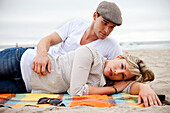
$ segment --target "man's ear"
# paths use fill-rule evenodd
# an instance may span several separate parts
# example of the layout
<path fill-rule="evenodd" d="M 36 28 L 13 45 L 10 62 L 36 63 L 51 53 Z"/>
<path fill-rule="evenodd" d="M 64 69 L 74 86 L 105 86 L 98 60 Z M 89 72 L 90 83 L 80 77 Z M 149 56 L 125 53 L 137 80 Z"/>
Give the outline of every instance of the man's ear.
<path fill-rule="evenodd" d="M 116 56 L 115 58 L 120 58 L 120 56 Z"/>
<path fill-rule="evenodd" d="M 94 12 L 93 17 L 94 20 L 96 20 L 97 16 L 97 12 Z"/>

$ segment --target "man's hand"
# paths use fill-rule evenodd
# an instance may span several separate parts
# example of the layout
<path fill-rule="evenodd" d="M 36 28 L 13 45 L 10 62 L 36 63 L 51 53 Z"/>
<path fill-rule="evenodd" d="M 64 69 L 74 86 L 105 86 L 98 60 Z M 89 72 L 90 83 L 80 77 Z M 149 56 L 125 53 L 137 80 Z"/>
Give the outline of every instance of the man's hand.
<path fill-rule="evenodd" d="M 140 88 L 138 102 L 138 104 L 141 104 L 143 99 L 144 105 L 146 107 L 154 105 L 162 105 L 162 104 L 157 95 L 150 87 L 149 85 L 145 84 L 143 84 Z"/>
<path fill-rule="evenodd" d="M 54 32 L 52 33 L 39 41 L 37 48 L 37 54 L 33 60 L 32 68 L 34 72 L 35 72 L 41 76 L 43 75 L 47 75 L 46 71 L 45 71 L 47 67 L 47 72 L 49 72 L 50 74 L 51 70 L 51 65 L 50 60 L 47 53 L 50 47 L 57 44 L 61 43 L 62 41 L 61 37 L 59 36 L 57 32 Z"/>
<path fill-rule="evenodd" d="M 45 72 L 45 71 L 47 67 L 47 70 L 50 74 L 51 70 L 51 66 L 50 63 L 51 65 L 50 60 L 47 54 L 42 54 L 44 55 L 40 54 L 38 54 L 34 57 L 33 61 L 32 68 L 33 71 L 37 73 L 37 74 L 41 76 L 46 75 L 48 74 Z"/>

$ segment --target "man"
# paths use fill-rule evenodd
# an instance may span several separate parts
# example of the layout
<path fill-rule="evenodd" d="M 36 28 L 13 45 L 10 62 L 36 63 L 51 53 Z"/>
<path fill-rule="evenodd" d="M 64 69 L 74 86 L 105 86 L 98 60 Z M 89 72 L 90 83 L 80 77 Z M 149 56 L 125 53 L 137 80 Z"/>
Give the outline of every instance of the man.
<path fill-rule="evenodd" d="M 38 44 L 37 50 L 37 54 L 33 61 L 32 69 L 38 74 L 41 75 L 46 75 L 45 69 L 47 68 L 47 70 L 50 74 L 50 61 L 48 57 L 48 50 L 51 55 L 59 54 L 64 54 L 70 51 L 72 51 L 83 45 L 87 44 L 91 45 L 97 49 L 101 54 L 109 59 L 112 59 L 121 54 L 122 54 L 122 51 L 119 44 L 114 38 L 110 37 L 108 37 L 109 35 L 113 30 L 116 26 L 121 26 L 122 22 L 121 12 L 119 8 L 115 3 L 111 2 L 104 1 L 99 4 L 99 5 L 93 15 L 93 21 L 90 25 L 85 22 L 81 20 L 74 20 L 65 24 L 65 25 L 60 28 L 55 32 L 40 40 Z M 49 50 L 50 46 L 57 45 L 55 44 L 59 44 L 56 48 L 52 48 Z"/>

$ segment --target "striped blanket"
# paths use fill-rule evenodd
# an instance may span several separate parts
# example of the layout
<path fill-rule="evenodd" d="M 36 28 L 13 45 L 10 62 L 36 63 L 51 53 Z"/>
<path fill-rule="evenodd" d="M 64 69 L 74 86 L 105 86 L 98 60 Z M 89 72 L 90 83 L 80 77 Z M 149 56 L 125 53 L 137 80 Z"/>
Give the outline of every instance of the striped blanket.
<path fill-rule="evenodd" d="M 138 105 L 137 102 L 138 97 L 137 95 L 133 95 L 121 93 L 115 94 L 109 96 L 105 95 L 93 95 L 79 96 L 75 96 L 71 97 L 70 95 L 66 94 L 36 94 L 27 93 L 23 94 L 0 94 L 0 105 L 1 107 L 5 107 L 16 108 L 26 106 L 36 106 L 38 107 L 53 106 L 49 104 L 37 104 L 37 103 L 39 99 L 44 97 L 53 98 L 57 98 L 62 100 L 62 102 L 59 106 L 73 107 L 80 106 L 85 106 L 100 107 L 100 108 L 116 106 L 127 107 L 143 107 L 143 104 Z"/>

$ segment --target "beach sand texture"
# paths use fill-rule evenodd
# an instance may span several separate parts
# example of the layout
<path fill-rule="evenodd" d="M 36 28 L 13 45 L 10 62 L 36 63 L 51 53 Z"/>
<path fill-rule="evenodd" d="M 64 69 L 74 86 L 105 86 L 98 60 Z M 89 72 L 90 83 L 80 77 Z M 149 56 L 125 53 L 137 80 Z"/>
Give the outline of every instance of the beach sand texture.
<path fill-rule="evenodd" d="M 160 50 L 128 50 L 124 51 L 124 54 L 129 54 L 137 56 L 144 60 L 148 66 L 152 69 L 155 74 L 155 79 L 153 82 L 149 83 L 157 94 L 165 94 L 166 96 L 166 100 L 170 101 L 170 49 L 162 50 L 164 49 Z M 122 108 L 118 107 L 106 108 L 102 108 L 82 107 L 69 108 L 57 107 L 44 107 L 40 108 L 36 107 L 25 107 L 12 109 L 8 108 L 0 108 L 0 113 L 107 113 L 132 113 L 170 113 L 170 106 L 166 106 L 168 105 L 164 106 L 154 106 L 146 108 Z"/>

